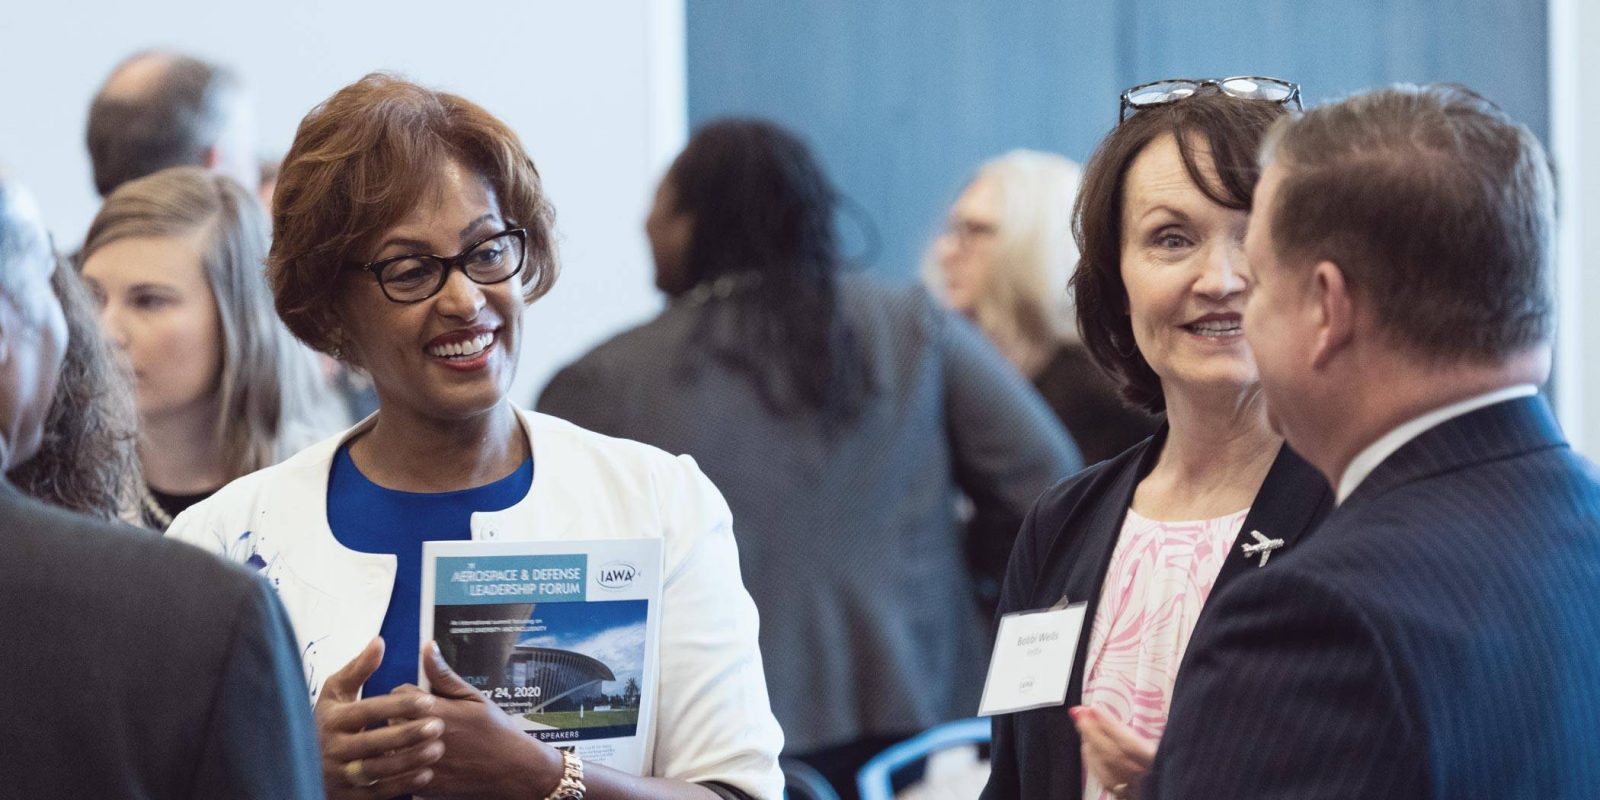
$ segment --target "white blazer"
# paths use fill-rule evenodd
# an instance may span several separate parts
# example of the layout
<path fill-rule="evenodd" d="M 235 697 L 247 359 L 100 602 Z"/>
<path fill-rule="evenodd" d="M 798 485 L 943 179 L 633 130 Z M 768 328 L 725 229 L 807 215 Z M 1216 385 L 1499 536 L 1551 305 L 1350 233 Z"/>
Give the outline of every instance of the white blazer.
<path fill-rule="evenodd" d="M 647 734 L 645 761 L 652 775 L 700 783 L 718 781 L 763 798 L 780 798 L 784 784 L 777 761 L 784 737 L 770 709 L 757 638 L 758 612 L 742 584 L 729 507 L 688 455 L 676 457 L 642 443 L 602 436 L 550 416 L 517 409 L 533 455 L 535 475 L 528 495 L 507 510 L 472 514 L 471 535 L 474 540 L 540 540 L 645 537 L 662 538 L 665 570 L 654 716 Z M 327 676 L 352 660 L 380 630 L 395 579 L 396 557 L 352 551 L 335 540 L 326 517 L 328 482 L 333 458 L 342 443 L 373 425 L 373 416 L 348 431 L 305 449 L 282 463 L 240 478 L 178 516 L 166 534 L 258 569 L 277 589 L 295 629 L 313 702 Z"/>

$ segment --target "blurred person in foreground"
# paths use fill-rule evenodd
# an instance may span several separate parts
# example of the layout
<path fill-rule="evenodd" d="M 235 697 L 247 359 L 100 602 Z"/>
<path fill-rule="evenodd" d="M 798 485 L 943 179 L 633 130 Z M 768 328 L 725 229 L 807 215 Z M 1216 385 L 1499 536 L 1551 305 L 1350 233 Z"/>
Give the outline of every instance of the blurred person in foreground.
<path fill-rule="evenodd" d="M 426 796 L 565 800 L 777 798 L 783 789 L 777 759 L 783 736 L 768 706 L 756 631 L 757 613 L 742 585 L 731 517 L 721 495 L 692 460 L 517 408 L 507 395 L 524 343 L 522 316 L 557 280 L 554 215 L 535 165 L 510 127 L 469 100 L 376 73 L 342 88 L 303 118 L 279 176 L 268 270 L 280 316 L 301 340 L 372 376 L 380 410 L 353 428 L 236 482 L 181 515 L 168 533 L 261 568 L 279 590 L 300 635 L 321 737 L 325 786 L 332 798 L 387 798 L 415 792 Z M 423 541 L 575 541 L 622 537 L 660 539 L 664 558 L 657 677 L 643 689 L 654 709 L 640 735 L 649 758 L 636 776 L 537 739 L 446 664 L 436 643 L 419 641 Z M 420 660 L 432 693 L 416 688 Z"/>
<path fill-rule="evenodd" d="M 1315 539 L 1220 593 L 1193 643 L 1145 797 L 1158 798 L 1278 797 L 1568 799 L 1600 797 L 1600 470 L 1569 447 L 1535 386 L 1548 376 L 1554 304 L 1552 292 L 1553 190 L 1547 155 L 1531 132 L 1485 99 L 1459 86 L 1399 86 L 1356 96 L 1277 124 L 1262 151 L 1263 173 L 1246 243 L 1252 286 L 1244 328 L 1258 360 L 1272 424 L 1336 487 L 1338 505 Z"/>
<path fill-rule="evenodd" d="M 1169 80 L 1135 86 L 1121 94 L 1121 120 L 1089 159 L 1073 220 L 1081 256 L 1072 280 L 1084 343 L 1100 367 L 1118 377 L 1125 399 L 1152 413 L 1165 411 L 1165 425 L 1146 441 L 1055 486 L 1040 499 L 1018 537 L 1001 598 L 1000 613 L 1046 610 L 1063 601 L 1088 604 L 1070 673 L 1065 704 L 994 716 L 989 798 L 1120 798 L 1136 796 L 1166 726 L 1168 710 L 1190 636 L 1212 616 L 1207 599 L 1214 590 L 1253 573 L 1270 573 L 1280 567 L 1280 548 L 1292 552 L 1311 536 L 1332 502 L 1328 484 L 1270 428 L 1258 372 L 1240 323 L 1250 287 L 1244 260 L 1244 234 L 1258 171 L 1254 155 L 1267 130 L 1298 103 L 1298 85 L 1271 78 Z"/>
<path fill-rule="evenodd" d="M 957 488 L 1016 527 L 1038 492 L 1081 466 L 1074 446 L 1038 396 L 970 324 L 938 308 L 920 285 L 894 288 L 845 273 L 833 226 L 838 195 L 804 143 L 768 121 L 726 120 L 700 128 L 663 177 L 646 224 L 660 288 L 671 300 L 661 316 L 602 345 L 558 373 L 540 397 L 540 409 L 610 435 L 634 438 L 695 458 L 726 496 L 737 520 L 742 570 L 761 615 L 761 641 L 776 715 L 785 728 L 790 753 L 814 765 L 847 796 L 855 795 L 855 770 L 883 747 L 939 722 L 970 715 L 976 707 L 985 646 L 954 501 Z"/>
<path fill-rule="evenodd" d="M 183 544 L 161 540 L 24 497 L 8 480 L 0 479 L 0 619 L 0 680 L 7 688 L 0 698 L 0 798 L 115 797 L 298 799 L 322 798 L 311 716 L 305 706 L 294 638 L 283 610 L 265 581 Z M 38 453 L 67 343 L 67 323 L 50 285 L 58 264 L 31 198 L 0 174 L 0 470 L 8 471 Z"/>
<path fill-rule="evenodd" d="M 1072 209 L 1081 179 L 1081 167 L 1058 154 L 1018 149 L 982 164 L 950 208 L 945 229 L 934 242 L 923 267 L 924 278 L 946 306 L 971 319 L 1019 371 L 1035 385 L 1080 448 L 1085 464 L 1095 464 L 1119 454 L 1155 432 L 1160 419 L 1123 402 L 1116 383 L 1096 365 L 1078 336 L 1067 282 L 1079 258 L 1072 232 Z"/>
<path fill-rule="evenodd" d="M 101 332 L 95 302 L 74 270 L 57 268 L 51 278 L 52 289 L 63 310 L 69 337 L 40 448 L 29 460 L 10 469 L 6 477 L 22 492 L 47 503 L 109 521 L 121 520 L 136 523 L 141 519 L 143 486 L 137 448 L 138 418 L 131 388 Z"/>

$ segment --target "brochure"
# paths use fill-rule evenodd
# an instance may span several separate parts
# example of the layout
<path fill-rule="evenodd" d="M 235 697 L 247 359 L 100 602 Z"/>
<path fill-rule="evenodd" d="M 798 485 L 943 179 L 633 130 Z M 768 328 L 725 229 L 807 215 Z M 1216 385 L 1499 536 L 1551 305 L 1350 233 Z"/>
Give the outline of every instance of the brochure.
<path fill-rule="evenodd" d="M 662 552 L 660 539 L 427 542 L 423 547 L 421 638 L 436 641 L 445 660 L 465 680 L 480 689 L 531 735 L 557 746 L 573 747 L 584 761 L 643 775 L 648 755 L 644 742 L 654 712 L 662 579 Z"/>

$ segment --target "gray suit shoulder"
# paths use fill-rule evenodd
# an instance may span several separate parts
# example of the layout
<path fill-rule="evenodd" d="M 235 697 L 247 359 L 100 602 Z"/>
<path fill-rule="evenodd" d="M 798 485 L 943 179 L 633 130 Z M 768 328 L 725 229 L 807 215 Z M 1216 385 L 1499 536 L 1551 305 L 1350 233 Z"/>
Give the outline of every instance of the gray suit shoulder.
<path fill-rule="evenodd" d="M 108 613 L 136 614 L 148 618 L 153 607 L 169 608 L 177 614 L 214 615 L 219 604 L 233 603 L 255 591 L 253 574 L 190 545 L 167 539 L 150 531 L 102 521 L 51 507 L 26 498 L 15 497 L 6 502 L 5 545 L 7 569 L 19 572 L 15 579 L 47 593 L 75 595 L 78 602 L 95 603 L 101 597 Z"/>
<path fill-rule="evenodd" d="M 0 609 L 0 636 L 14 657 L 0 657 L 0 677 L 10 686 L 57 687 L 69 676 L 71 691 L 10 692 L 0 697 L 0 719 L 29 720 L 26 726 L 0 727 L 0 769 L 16 796 L 159 796 L 320 797 L 304 684 L 288 620 L 265 581 L 194 547 L 130 527 L 106 523 L 46 506 L 0 483 Z M 244 757 L 266 740 L 295 759 Z M 220 782 L 196 788 L 203 774 Z M 223 720 L 248 720 L 219 728 Z M 220 795 L 214 786 L 232 786 Z"/>

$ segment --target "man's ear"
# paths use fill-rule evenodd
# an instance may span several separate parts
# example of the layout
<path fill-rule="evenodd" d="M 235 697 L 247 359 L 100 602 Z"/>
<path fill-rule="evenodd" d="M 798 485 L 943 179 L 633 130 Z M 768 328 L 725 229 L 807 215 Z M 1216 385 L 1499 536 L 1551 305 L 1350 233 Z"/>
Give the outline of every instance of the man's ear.
<path fill-rule="evenodd" d="M 1309 287 L 1316 316 L 1317 330 L 1312 352 L 1312 366 L 1318 369 L 1326 367 L 1336 355 L 1349 346 L 1354 337 L 1355 319 L 1355 307 L 1343 271 L 1334 262 L 1322 261 L 1313 268 Z"/>
<path fill-rule="evenodd" d="M 214 144 L 205 148 L 202 154 L 202 166 L 209 170 L 216 170 L 222 162 L 222 152 L 218 145 Z"/>

